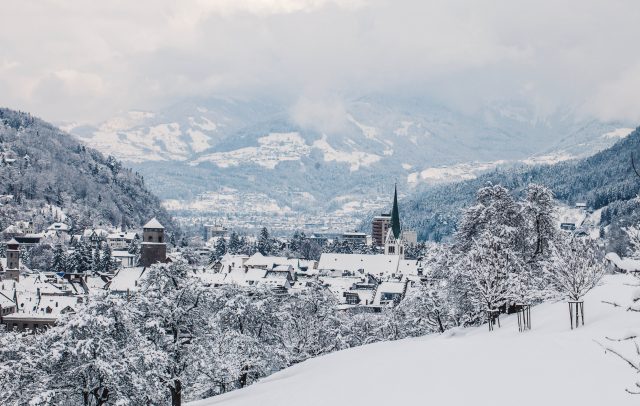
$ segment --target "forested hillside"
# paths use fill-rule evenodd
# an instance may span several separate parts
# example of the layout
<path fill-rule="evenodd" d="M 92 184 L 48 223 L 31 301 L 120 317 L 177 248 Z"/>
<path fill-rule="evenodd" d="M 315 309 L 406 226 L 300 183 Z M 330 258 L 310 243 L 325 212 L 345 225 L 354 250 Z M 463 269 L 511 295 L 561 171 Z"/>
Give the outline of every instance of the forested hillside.
<path fill-rule="evenodd" d="M 174 228 L 171 218 L 161 206 L 159 199 L 146 188 L 143 178 L 124 166 L 112 156 L 106 157 L 96 150 L 84 146 L 57 128 L 29 114 L 0 108 L 0 194 L 4 195 L 0 209 L 0 228 L 4 229 L 7 225 L 16 220 L 33 220 L 34 213 L 45 213 L 44 207 L 60 207 L 67 217 L 67 222 L 76 229 L 107 224 L 129 227 L 139 227 L 146 221 L 155 216 L 170 229 Z"/>
<path fill-rule="evenodd" d="M 551 188 L 557 200 L 571 205 L 577 202 L 586 202 L 592 210 L 602 209 L 601 225 L 613 225 L 610 232 L 614 233 L 623 225 L 640 220 L 637 209 L 639 205 L 636 197 L 640 188 L 640 180 L 634 173 L 631 164 L 631 154 L 635 152 L 640 160 L 640 132 L 638 128 L 634 132 L 611 147 L 585 159 L 564 162 L 553 165 L 529 166 L 496 171 L 482 175 L 475 179 L 457 183 L 435 186 L 421 186 L 410 198 L 405 200 L 401 208 L 405 227 L 416 229 L 422 238 L 439 240 L 451 235 L 454 230 L 462 208 L 472 202 L 478 189 L 488 184 L 500 184 L 520 195 L 529 183 L 539 183 Z"/>

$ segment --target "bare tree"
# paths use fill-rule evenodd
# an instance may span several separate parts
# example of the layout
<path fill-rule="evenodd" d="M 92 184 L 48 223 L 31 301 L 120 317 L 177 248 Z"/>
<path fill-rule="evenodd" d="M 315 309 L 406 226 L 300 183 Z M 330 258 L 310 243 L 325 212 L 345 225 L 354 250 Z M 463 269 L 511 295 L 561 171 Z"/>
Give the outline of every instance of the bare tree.
<path fill-rule="evenodd" d="M 605 271 L 604 264 L 597 251 L 595 245 L 591 240 L 584 238 L 576 238 L 572 236 L 560 242 L 555 246 L 552 264 L 547 270 L 547 276 L 549 281 L 554 288 L 568 299 L 571 324 L 572 329 L 574 324 L 578 327 L 580 318 L 584 326 L 584 305 L 582 298 L 599 283 Z"/>

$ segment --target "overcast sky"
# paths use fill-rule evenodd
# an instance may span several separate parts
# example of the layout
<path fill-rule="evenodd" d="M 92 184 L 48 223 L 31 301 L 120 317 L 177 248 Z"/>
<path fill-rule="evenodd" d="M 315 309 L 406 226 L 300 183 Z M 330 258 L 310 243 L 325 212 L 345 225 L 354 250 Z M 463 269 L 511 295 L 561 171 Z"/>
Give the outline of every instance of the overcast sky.
<path fill-rule="evenodd" d="M 73 0 L 4 0 L 0 17 L 0 105 L 29 111 L 53 121 L 96 121 L 128 109 L 154 109 L 186 97 L 218 95 L 252 97 L 269 95 L 292 104 L 300 100 L 328 99 L 334 100 L 372 93 L 428 95 L 456 107 L 471 109 L 486 100 L 530 100 L 543 110 L 569 105 L 604 119 L 640 119 L 640 2 L 636 0 L 540 0 L 536 1 L 418 0 L 115 0 L 101 1 Z"/>

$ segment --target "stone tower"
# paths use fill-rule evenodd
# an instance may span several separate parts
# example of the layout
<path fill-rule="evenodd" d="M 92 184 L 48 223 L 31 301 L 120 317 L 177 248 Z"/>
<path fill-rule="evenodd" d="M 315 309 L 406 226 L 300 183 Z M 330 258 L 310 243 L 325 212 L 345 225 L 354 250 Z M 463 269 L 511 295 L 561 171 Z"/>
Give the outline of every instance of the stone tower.
<path fill-rule="evenodd" d="M 19 281 L 20 273 L 20 245 L 15 239 L 11 239 L 11 240 L 7 242 L 6 253 L 6 267 L 4 277 L 4 279 L 11 279 Z"/>
<path fill-rule="evenodd" d="M 141 244 L 141 248 L 140 265 L 146 267 L 156 263 L 166 262 L 166 243 L 164 237 L 164 228 L 160 222 L 155 218 L 154 218 L 143 226 L 143 240 Z"/>

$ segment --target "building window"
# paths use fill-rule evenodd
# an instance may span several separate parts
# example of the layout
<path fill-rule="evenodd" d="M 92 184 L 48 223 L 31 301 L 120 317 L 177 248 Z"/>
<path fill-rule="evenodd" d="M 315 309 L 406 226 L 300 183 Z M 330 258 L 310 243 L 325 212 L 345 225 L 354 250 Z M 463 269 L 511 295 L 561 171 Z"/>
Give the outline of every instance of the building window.
<path fill-rule="evenodd" d="M 389 253 L 391 254 L 395 253 L 395 248 L 396 247 L 390 246 L 388 250 Z"/>
<path fill-rule="evenodd" d="M 151 237 L 150 235 L 148 238 L 148 241 L 152 241 L 153 239 L 152 235 Z"/>
<path fill-rule="evenodd" d="M 355 305 L 359 303 L 359 299 L 357 295 L 347 295 L 346 298 L 346 303 L 351 305 Z"/>

